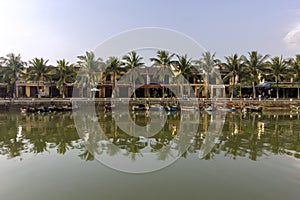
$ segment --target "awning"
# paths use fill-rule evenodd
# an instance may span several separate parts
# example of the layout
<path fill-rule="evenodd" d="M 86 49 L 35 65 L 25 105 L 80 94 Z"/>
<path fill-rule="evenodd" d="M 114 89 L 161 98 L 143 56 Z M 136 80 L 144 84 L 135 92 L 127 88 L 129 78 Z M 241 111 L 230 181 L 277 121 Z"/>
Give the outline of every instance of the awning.
<path fill-rule="evenodd" d="M 163 85 L 159 84 L 147 84 L 140 87 L 141 88 L 163 88 Z"/>
<path fill-rule="evenodd" d="M 261 88 L 269 88 L 270 87 L 275 83 L 271 82 L 266 82 L 262 83 L 258 85 L 254 86 L 256 87 Z"/>

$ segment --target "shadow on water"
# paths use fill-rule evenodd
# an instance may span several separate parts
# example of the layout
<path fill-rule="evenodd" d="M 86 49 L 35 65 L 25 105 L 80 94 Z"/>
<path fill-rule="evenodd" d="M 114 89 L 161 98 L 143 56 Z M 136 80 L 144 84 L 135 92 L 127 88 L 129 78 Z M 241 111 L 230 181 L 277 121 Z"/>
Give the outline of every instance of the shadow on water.
<path fill-rule="evenodd" d="M 261 157 L 268 157 L 278 155 L 282 155 L 291 156 L 298 159 L 300 158 L 300 115 L 295 113 L 256 113 L 244 114 L 237 112 L 237 113 L 227 113 L 222 133 L 215 141 L 215 145 L 211 152 L 204 157 L 203 160 L 217 159 L 216 155 L 232 159 L 245 158 L 253 160 L 257 160 Z M 0 113 L 0 155 L 4 156 L 9 159 L 20 157 L 24 154 L 39 154 L 46 152 L 61 154 L 74 150 L 78 150 L 78 157 L 83 160 L 88 161 L 94 160 L 94 156 L 85 148 L 84 140 L 90 138 L 85 138 L 81 139 L 77 134 L 73 118 L 72 113 L 59 113 L 43 114 L 33 113 L 29 114 L 11 113 Z M 105 133 L 106 138 L 99 137 L 95 140 L 108 140 L 112 143 L 108 143 L 99 150 L 97 146 L 93 147 L 100 153 L 104 153 L 110 156 L 114 156 L 121 152 L 135 161 L 137 155 L 143 154 L 143 149 L 149 148 L 151 153 L 156 154 L 158 160 L 163 160 L 172 155 L 170 149 L 166 148 L 162 151 L 158 151 L 174 142 L 173 146 L 184 157 L 194 154 L 198 154 L 205 141 L 206 136 L 209 125 L 214 116 L 204 112 L 199 112 L 200 116 L 199 125 L 198 132 L 193 138 L 187 151 L 181 153 L 180 146 L 174 138 L 180 125 L 179 121 L 181 117 L 188 117 L 192 122 L 197 112 L 191 112 L 184 116 L 178 112 L 171 113 L 162 117 L 167 117 L 166 122 L 156 134 L 148 138 L 129 135 L 117 126 L 115 120 L 116 114 L 112 112 L 106 113 L 98 113 L 98 119 L 102 129 Z M 146 112 L 138 112 L 129 114 L 135 123 L 142 126 L 145 126 L 152 120 Z"/>

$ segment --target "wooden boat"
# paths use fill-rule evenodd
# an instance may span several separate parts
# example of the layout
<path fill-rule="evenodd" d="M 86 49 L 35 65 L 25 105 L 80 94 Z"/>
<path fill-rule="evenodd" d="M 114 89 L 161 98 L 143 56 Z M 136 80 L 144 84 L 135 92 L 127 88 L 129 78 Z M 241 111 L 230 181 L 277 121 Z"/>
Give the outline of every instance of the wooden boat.
<path fill-rule="evenodd" d="M 164 110 L 163 106 L 162 106 L 158 104 L 156 105 L 152 105 L 150 106 L 150 110 L 159 111 L 163 111 Z"/>
<path fill-rule="evenodd" d="M 48 113 L 56 111 L 56 112 L 71 111 L 72 111 L 72 106 L 70 105 L 65 105 L 57 107 L 55 105 L 51 105 L 47 107 L 43 106 L 35 107 L 26 107 L 28 106 L 20 108 L 20 112 L 23 113 Z"/>
<path fill-rule="evenodd" d="M 54 105 L 50 105 L 48 108 L 49 112 L 54 112 L 56 110 L 56 106 Z"/>
<path fill-rule="evenodd" d="M 28 107 L 27 112 L 33 113 L 37 111 L 36 110 L 34 107 Z"/>
<path fill-rule="evenodd" d="M 133 110 L 131 111 L 135 111 L 142 110 L 140 111 L 145 110 L 149 110 L 149 107 L 143 104 L 139 104 L 137 105 L 133 105 L 131 109 Z"/>
<path fill-rule="evenodd" d="M 262 107 L 258 106 L 251 106 L 247 107 L 244 107 L 244 110 L 247 112 L 261 112 L 262 111 Z"/>
<path fill-rule="evenodd" d="M 208 107 L 204 109 L 206 110 L 204 111 L 214 111 L 218 109 L 215 107 Z"/>
<path fill-rule="evenodd" d="M 177 111 L 179 108 L 176 106 L 170 106 L 166 107 L 167 111 Z"/>
<path fill-rule="evenodd" d="M 218 108 L 217 110 L 223 111 L 226 112 L 235 112 L 236 110 L 236 108 L 234 107 L 230 108 Z"/>
<path fill-rule="evenodd" d="M 200 109 L 198 107 L 192 106 L 182 106 L 180 107 L 182 111 L 197 111 Z"/>
<path fill-rule="evenodd" d="M 206 110 L 204 111 L 206 112 L 210 115 L 211 115 L 215 112 Z"/>
<path fill-rule="evenodd" d="M 104 111 L 106 112 L 111 111 L 114 107 L 115 109 L 115 105 L 113 105 L 105 104 L 104 107 Z"/>
<path fill-rule="evenodd" d="M 28 112 L 28 107 L 21 107 L 20 110 L 21 113 L 25 113 Z"/>
<path fill-rule="evenodd" d="M 177 110 L 173 111 L 169 111 L 168 110 L 167 115 L 175 115 L 177 112 Z"/>

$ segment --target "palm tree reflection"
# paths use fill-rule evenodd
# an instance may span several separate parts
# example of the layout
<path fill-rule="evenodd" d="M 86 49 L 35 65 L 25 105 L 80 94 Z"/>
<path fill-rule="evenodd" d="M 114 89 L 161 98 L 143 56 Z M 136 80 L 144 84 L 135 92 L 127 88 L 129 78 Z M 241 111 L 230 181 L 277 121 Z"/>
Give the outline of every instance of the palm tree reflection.
<path fill-rule="evenodd" d="M 198 154 L 206 140 L 209 140 L 210 136 L 207 131 L 211 121 L 209 120 L 212 116 L 206 113 L 200 113 L 198 132 L 191 138 L 188 131 L 183 134 L 177 134 L 180 128 L 181 113 L 174 113 L 166 116 L 166 122 L 156 134 L 149 137 L 130 135 L 118 127 L 114 120 L 115 114 L 111 112 L 106 113 L 98 113 L 94 119 L 82 119 L 85 130 L 85 135 L 80 138 L 76 131 L 73 118 L 71 113 L 33 114 L 19 115 L 21 114 L 0 114 L 0 155 L 7 157 L 9 159 L 19 157 L 21 159 L 23 154 L 40 154 L 44 152 L 65 154 L 69 151 L 78 151 L 78 157 L 86 161 L 93 161 L 95 155 L 117 156 L 121 154 L 134 161 L 146 153 L 150 153 L 156 156 L 157 160 L 166 160 L 180 155 L 185 158 L 190 154 Z M 283 155 L 292 156 L 298 159 L 300 158 L 300 126 L 298 114 L 280 114 L 268 113 L 259 115 L 254 113 L 245 115 L 238 113 L 226 115 L 226 120 L 221 135 L 214 139 L 215 144 L 211 151 L 203 158 L 204 160 L 215 159 L 221 156 L 233 159 L 246 158 L 253 160 L 276 155 Z M 134 115 L 134 122 L 144 126 L 151 121 L 147 115 L 131 113 Z M 95 126 L 95 122 L 99 122 L 101 128 L 104 132 L 104 134 L 99 133 L 99 127 Z M 190 113 L 189 119 L 193 119 L 193 113 Z"/>

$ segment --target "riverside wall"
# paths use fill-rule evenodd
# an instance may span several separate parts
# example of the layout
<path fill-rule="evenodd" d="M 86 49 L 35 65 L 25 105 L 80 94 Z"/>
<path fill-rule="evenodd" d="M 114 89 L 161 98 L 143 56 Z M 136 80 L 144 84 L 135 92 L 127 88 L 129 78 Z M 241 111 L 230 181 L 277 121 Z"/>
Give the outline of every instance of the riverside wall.
<path fill-rule="evenodd" d="M 224 104 L 228 102 L 233 102 L 234 105 L 238 107 L 257 106 L 261 106 L 265 110 L 280 110 L 289 109 L 294 106 L 300 108 L 300 99 L 268 99 L 264 100 L 254 99 L 206 99 L 174 99 L 166 98 L 168 99 L 156 98 L 146 98 L 128 99 L 122 98 L 112 99 L 108 98 L 94 99 L 41 99 L 27 99 L 0 99 L 0 110 L 6 110 L 10 111 L 17 110 L 22 107 L 27 106 L 37 107 L 44 106 L 54 105 L 58 106 L 69 105 L 74 101 L 84 101 L 94 103 L 96 107 L 102 108 L 105 104 L 110 104 L 115 101 L 120 101 L 127 102 L 129 101 L 131 105 L 136 104 L 157 104 L 172 105 L 177 104 L 181 102 L 197 102 L 198 101 L 199 107 L 204 107 L 210 104 Z"/>

